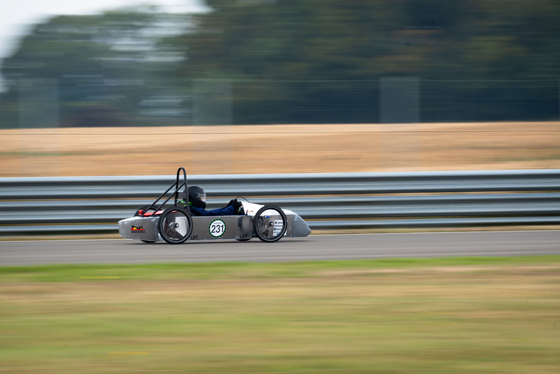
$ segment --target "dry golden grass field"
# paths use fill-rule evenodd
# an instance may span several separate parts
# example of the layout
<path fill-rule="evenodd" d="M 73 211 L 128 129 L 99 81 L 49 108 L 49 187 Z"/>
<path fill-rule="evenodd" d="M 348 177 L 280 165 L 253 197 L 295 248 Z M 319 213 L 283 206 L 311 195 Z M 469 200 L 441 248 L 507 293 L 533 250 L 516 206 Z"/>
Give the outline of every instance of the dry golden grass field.
<path fill-rule="evenodd" d="M 1 130 L 0 177 L 47 176 L 152 175 L 172 175 L 179 166 L 184 166 L 190 174 L 227 174 L 346 172 L 505 169 L 535 169 L 560 168 L 560 122 L 504 122 L 500 123 L 451 123 L 431 124 L 287 125 L 176 127 L 98 128 L 29 129 Z"/>

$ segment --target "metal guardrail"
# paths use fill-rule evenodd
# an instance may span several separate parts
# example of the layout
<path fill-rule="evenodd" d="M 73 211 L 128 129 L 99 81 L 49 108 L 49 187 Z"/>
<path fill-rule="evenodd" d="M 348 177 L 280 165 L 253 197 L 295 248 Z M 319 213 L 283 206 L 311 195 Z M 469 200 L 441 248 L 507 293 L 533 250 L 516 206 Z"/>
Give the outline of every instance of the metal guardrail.
<path fill-rule="evenodd" d="M 275 204 L 295 211 L 307 221 L 312 229 L 484 226 L 489 225 L 541 225 L 560 224 L 560 169 L 546 170 L 380 173 L 235 175 L 205 175 L 189 176 L 189 184 L 203 186 L 209 196 L 209 208 L 222 206 L 233 197 L 243 196 L 256 203 Z M 5 178 L 0 178 L 0 235 L 58 234 L 63 233 L 117 233 L 117 220 L 131 216 L 138 207 L 150 203 L 173 183 L 175 176 L 123 177 Z"/>

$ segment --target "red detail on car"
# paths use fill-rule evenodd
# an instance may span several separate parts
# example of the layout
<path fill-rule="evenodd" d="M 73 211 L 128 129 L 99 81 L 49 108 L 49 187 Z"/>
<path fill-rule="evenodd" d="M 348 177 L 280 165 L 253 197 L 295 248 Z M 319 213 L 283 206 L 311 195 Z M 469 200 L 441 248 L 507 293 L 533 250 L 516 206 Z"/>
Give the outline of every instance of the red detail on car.
<path fill-rule="evenodd" d="M 163 212 L 163 210 L 160 210 L 156 212 L 152 211 L 144 212 L 141 210 L 139 211 L 139 215 L 140 215 L 144 217 L 149 217 L 155 215 L 161 215 Z"/>

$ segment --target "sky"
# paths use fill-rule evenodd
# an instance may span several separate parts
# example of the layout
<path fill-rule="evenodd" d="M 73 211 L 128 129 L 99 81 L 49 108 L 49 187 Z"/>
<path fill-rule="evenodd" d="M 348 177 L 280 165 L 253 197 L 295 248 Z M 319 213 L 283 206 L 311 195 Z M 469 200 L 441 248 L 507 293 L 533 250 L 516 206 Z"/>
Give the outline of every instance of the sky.
<path fill-rule="evenodd" d="M 203 0 L 85 0 L 0 0 L 0 65 L 2 59 L 11 55 L 18 46 L 18 42 L 31 26 L 48 18 L 57 15 L 79 15 L 94 14 L 113 9 L 141 4 L 150 4 L 159 5 L 164 11 L 175 12 L 203 12 L 208 10 Z M 2 77 L 0 77 L 0 92 L 3 89 Z"/>

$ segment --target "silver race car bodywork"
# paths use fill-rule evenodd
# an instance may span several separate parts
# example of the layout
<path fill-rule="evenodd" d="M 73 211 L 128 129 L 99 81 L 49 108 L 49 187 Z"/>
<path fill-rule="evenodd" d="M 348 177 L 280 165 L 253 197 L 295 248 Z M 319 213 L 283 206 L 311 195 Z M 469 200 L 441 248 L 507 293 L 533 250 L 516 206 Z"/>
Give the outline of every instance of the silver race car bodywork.
<path fill-rule="evenodd" d="M 312 232 L 307 224 L 299 215 L 292 211 L 273 206 L 254 204 L 247 201 L 240 201 L 243 207 L 243 215 L 205 216 L 192 216 L 189 210 L 186 173 L 185 168 L 179 168 L 176 182 L 153 203 L 138 210 L 133 217 L 118 221 L 120 236 L 145 242 L 152 243 L 163 240 L 169 243 L 175 244 L 182 243 L 188 240 L 206 240 L 233 239 L 241 241 L 246 241 L 256 237 L 265 242 L 274 242 L 279 240 L 283 237 L 306 237 Z M 162 203 L 158 202 L 174 188 L 174 192 Z M 174 196 L 174 205 L 169 208 L 165 205 Z M 181 173 L 184 181 L 180 183 Z"/>
<path fill-rule="evenodd" d="M 192 216 L 192 231 L 188 240 L 209 240 L 226 239 L 249 240 L 257 236 L 254 230 L 254 220 L 256 212 L 264 206 L 243 201 L 245 215 L 211 216 Z M 119 221 L 119 235 L 125 238 L 140 240 L 146 242 L 155 242 L 164 240 L 161 235 L 158 226 L 161 215 L 153 215 L 148 217 L 138 216 L 125 219 Z M 307 237 L 311 232 L 309 226 L 299 215 L 289 210 L 283 210 L 286 218 L 286 228 L 285 237 Z M 178 234 L 186 235 L 187 223 L 184 217 L 175 217 L 176 230 L 186 230 Z M 271 230 L 281 231 L 283 223 L 278 218 L 270 223 Z"/>

